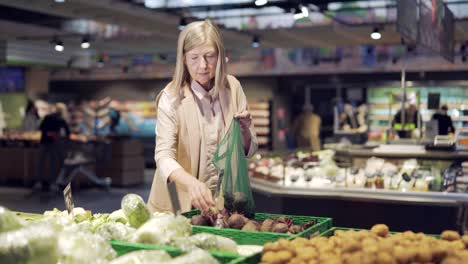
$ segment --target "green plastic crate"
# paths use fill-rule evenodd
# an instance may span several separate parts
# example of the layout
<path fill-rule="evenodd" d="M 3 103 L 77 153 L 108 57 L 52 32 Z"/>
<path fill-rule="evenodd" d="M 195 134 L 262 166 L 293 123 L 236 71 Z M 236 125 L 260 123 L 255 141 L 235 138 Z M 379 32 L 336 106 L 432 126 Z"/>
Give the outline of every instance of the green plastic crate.
<path fill-rule="evenodd" d="M 338 227 L 332 227 L 318 236 L 329 237 L 333 236 L 335 231 L 337 230 L 346 231 L 355 230 L 353 231 L 367 230 L 365 229 L 352 228 Z M 438 240 L 440 237 L 440 235 L 430 234 L 425 234 L 425 235 L 437 238 Z M 389 233 L 394 234 L 400 233 L 402 232 L 391 232 Z"/>
<path fill-rule="evenodd" d="M 290 239 L 300 236 L 303 237 L 309 237 L 315 233 L 322 233 L 332 227 L 332 219 L 330 218 L 303 216 L 297 216 L 277 214 L 256 213 L 254 220 L 262 221 L 268 218 L 277 218 L 283 216 L 293 219 L 293 224 L 302 224 L 314 220 L 318 223 L 300 233 L 292 235 L 292 234 L 277 233 L 271 232 L 260 232 L 244 231 L 236 229 L 227 228 L 219 229 L 207 226 L 193 226 L 192 230 L 194 234 L 201 233 L 211 233 L 229 238 L 241 245 L 263 245 L 268 242 L 273 242 L 281 238 Z M 200 214 L 200 210 L 192 210 L 183 214 L 190 219 L 192 216 Z"/>
<path fill-rule="evenodd" d="M 137 243 L 132 243 L 112 240 L 111 243 L 112 248 L 117 252 L 118 256 L 120 256 L 133 251 L 142 250 L 163 250 L 173 257 L 181 256 L 183 252 L 176 248 L 168 246 Z M 245 263 L 243 262 L 237 262 L 235 261 L 246 259 L 236 254 L 214 251 L 207 251 L 222 264 L 227 263 Z"/>

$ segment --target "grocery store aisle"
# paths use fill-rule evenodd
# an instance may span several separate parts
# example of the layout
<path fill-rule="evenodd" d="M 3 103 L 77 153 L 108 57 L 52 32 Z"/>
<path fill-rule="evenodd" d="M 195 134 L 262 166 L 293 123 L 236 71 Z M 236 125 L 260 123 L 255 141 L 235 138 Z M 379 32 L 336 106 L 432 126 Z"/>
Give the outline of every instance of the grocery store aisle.
<path fill-rule="evenodd" d="M 120 208 L 120 203 L 123 196 L 128 193 L 135 193 L 141 195 L 146 202 L 150 191 L 154 169 L 147 169 L 145 172 L 145 179 L 143 184 L 138 186 L 119 188 L 113 187 L 108 191 L 98 188 L 90 188 L 73 191 L 73 195 L 75 207 L 82 207 L 87 210 L 90 210 L 94 213 L 102 213 L 111 212 Z M 22 188 L 6 187 L 0 186 L 0 205 L 15 211 L 34 213 L 42 213 L 46 210 L 57 208 L 61 210 L 65 209 L 63 196 L 58 194 L 44 193 L 37 193 L 31 194 L 31 189 L 27 188 Z"/>

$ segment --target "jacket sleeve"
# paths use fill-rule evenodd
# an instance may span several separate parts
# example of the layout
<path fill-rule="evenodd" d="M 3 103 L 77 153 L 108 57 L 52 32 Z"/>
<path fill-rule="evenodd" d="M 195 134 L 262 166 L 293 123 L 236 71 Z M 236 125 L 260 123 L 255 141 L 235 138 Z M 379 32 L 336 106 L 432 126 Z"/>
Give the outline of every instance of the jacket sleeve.
<path fill-rule="evenodd" d="M 160 172 L 159 175 L 163 178 L 163 182 L 167 183 L 167 181 L 172 172 L 183 167 L 176 161 L 176 153 L 178 129 L 178 121 L 175 103 L 174 104 L 175 98 L 171 98 L 170 94 L 163 90 L 158 98 L 157 107 L 157 121 L 155 131 L 156 136 L 155 149 L 155 159 L 156 165 Z"/>
<path fill-rule="evenodd" d="M 240 112 L 244 111 L 248 111 L 248 104 L 246 96 L 240 83 L 235 77 L 231 76 L 230 76 L 232 80 L 237 88 L 237 97 L 236 95 L 237 103 L 237 111 Z M 250 126 L 249 130 L 251 137 L 251 142 L 248 153 L 246 154 L 247 158 L 249 158 L 253 156 L 258 149 L 258 143 L 255 131 L 253 121 Z"/>

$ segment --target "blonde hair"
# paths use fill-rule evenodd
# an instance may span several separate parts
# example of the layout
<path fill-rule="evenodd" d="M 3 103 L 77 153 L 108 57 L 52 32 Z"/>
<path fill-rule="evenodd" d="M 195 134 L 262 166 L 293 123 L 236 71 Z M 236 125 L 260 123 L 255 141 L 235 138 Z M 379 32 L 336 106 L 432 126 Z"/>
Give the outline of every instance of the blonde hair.
<path fill-rule="evenodd" d="M 64 103 L 59 102 L 55 104 L 56 111 L 58 112 L 67 123 L 71 120 L 69 120 L 69 115 L 67 107 Z"/>
<path fill-rule="evenodd" d="M 216 48 L 218 57 L 214 80 L 214 97 L 218 95 L 220 89 L 224 89 L 227 83 L 225 53 L 224 46 L 218 28 L 209 20 L 202 21 L 198 21 L 190 23 L 183 29 L 179 35 L 177 49 L 177 60 L 172 82 L 170 84 L 171 89 L 179 95 L 183 92 L 181 90 L 184 85 L 190 85 L 190 76 L 185 64 L 185 54 L 189 51 L 196 47 L 207 43 L 212 45 Z"/>

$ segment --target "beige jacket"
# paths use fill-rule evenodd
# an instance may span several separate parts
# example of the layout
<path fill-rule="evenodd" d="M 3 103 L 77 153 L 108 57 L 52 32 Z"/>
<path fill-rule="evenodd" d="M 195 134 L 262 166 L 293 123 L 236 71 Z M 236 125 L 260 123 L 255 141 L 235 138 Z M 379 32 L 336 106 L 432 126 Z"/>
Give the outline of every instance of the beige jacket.
<path fill-rule="evenodd" d="M 200 157 L 201 138 L 197 112 L 197 105 L 193 97 L 194 96 L 189 86 L 184 86 L 182 99 L 174 104 L 177 115 L 173 124 L 165 124 L 164 130 L 159 127 L 158 131 L 164 131 L 164 133 L 159 133 L 156 138 L 155 157 L 157 167 L 158 160 L 162 157 L 170 157 L 176 160 L 186 172 L 196 177 L 202 182 L 206 182 L 206 179 L 200 179 L 199 175 Z M 224 119 L 228 128 L 233 120 L 234 114 L 248 109 L 246 97 L 239 82 L 235 77 L 229 75 L 227 76 L 229 87 L 219 90 L 219 99 Z M 156 169 L 148 201 L 148 206 L 151 212 L 160 211 L 171 211 L 172 207 L 167 189 L 167 183 L 160 174 L 158 169 Z M 182 190 L 179 186 L 177 187 L 182 213 L 192 209 L 191 201 L 187 192 Z M 258 146 L 253 124 L 249 127 L 252 141 L 251 147 L 256 150 Z M 164 93 L 172 93 L 167 86 L 160 94 L 158 98 Z M 248 154 L 252 154 L 256 152 L 251 149 Z M 158 122 L 158 126 L 162 125 Z"/>

